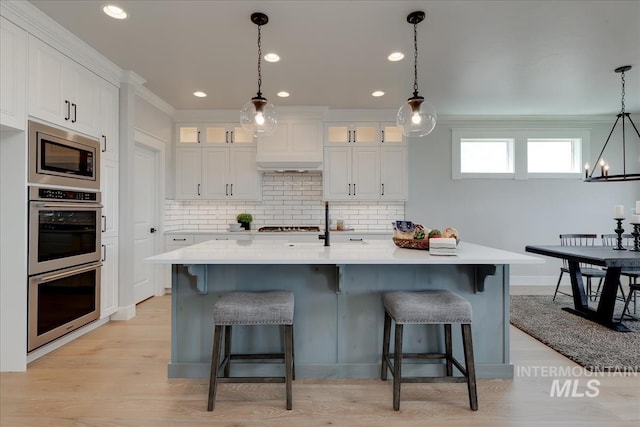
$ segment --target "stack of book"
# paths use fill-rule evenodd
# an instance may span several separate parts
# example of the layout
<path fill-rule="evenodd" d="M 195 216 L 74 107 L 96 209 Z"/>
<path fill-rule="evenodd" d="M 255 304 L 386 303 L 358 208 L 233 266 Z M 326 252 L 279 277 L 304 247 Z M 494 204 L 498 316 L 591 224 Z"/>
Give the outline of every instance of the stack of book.
<path fill-rule="evenodd" d="M 453 256 L 457 255 L 457 242 L 455 238 L 430 238 L 429 241 L 429 251 L 430 255 L 436 255 Z"/>

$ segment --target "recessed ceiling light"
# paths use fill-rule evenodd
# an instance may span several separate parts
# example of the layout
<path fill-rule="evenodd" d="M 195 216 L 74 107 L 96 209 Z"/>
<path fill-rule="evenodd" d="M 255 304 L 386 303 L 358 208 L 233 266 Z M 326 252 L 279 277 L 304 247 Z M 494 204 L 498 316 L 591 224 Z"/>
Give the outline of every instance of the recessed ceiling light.
<path fill-rule="evenodd" d="M 126 19 L 128 15 L 123 9 L 115 5 L 109 4 L 104 6 L 103 7 L 103 12 L 109 16 L 115 19 Z"/>
<path fill-rule="evenodd" d="M 277 96 L 285 98 L 290 96 L 289 92 L 283 91 L 281 91 L 277 93 Z"/>
<path fill-rule="evenodd" d="M 374 91 L 372 94 L 372 96 L 376 97 L 380 97 L 384 95 L 386 93 L 382 91 Z"/>
<path fill-rule="evenodd" d="M 388 56 L 388 60 L 393 62 L 402 60 L 404 58 L 404 54 L 401 52 L 393 52 Z"/>
<path fill-rule="evenodd" d="M 275 53 L 267 53 L 264 57 L 265 60 L 269 62 L 278 62 L 280 59 L 279 55 L 278 55 Z"/>
<path fill-rule="evenodd" d="M 199 97 L 206 97 L 207 95 L 207 94 L 201 91 L 197 91 L 193 93 L 194 96 Z"/>

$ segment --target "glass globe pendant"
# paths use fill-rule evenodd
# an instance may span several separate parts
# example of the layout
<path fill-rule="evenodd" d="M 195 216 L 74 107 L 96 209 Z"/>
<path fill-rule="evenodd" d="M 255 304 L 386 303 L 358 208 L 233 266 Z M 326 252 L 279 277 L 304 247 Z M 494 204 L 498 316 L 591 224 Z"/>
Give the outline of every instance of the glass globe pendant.
<path fill-rule="evenodd" d="M 418 93 L 417 72 L 417 58 L 418 54 L 417 43 L 417 24 L 423 21 L 425 17 L 424 11 L 416 11 L 408 15 L 407 22 L 413 24 L 414 28 L 414 87 L 413 96 L 406 101 L 399 109 L 396 119 L 397 126 L 402 129 L 403 135 L 410 137 L 421 137 L 427 135 L 433 131 L 437 121 L 437 114 L 435 108 Z"/>
<path fill-rule="evenodd" d="M 269 103 L 267 99 L 262 96 L 261 87 L 262 80 L 261 75 L 261 26 L 268 23 L 268 16 L 262 13 L 256 12 L 251 15 L 251 21 L 258 26 L 258 90 L 256 96 L 252 98 L 244 105 L 240 113 L 240 123 L 243 128 L 254 137 L 269 136 L 275 132 L 277 125 L 277 116 L 276 111 L 273 105 Z"/>

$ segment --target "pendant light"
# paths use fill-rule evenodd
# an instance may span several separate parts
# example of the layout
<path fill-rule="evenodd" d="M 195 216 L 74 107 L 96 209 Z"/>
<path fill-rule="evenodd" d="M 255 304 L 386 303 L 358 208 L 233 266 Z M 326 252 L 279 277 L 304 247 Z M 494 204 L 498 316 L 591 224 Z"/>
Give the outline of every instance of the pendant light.
<path fill-rule="evenodd" d="M 629 65 L 616 68 L 615 72 L 621 74 L 621 110 L 617 117 L 606 141 L 605 142 L 599 155 L 595 162 L 590 174 L 588 174 L 588 166 L 585 170 L 585 182 L 606 182 L 635 181 L 640 180 L 640 160 L 636 161 L 636 173 L 627 173 L 626 156 L 626 136 L 625 129 L 626 119 L 630 122 L 639 140 L 636 142 L 640 143 L 640 133 L 631 118 L 629 113 L 625 112 L 625 72 L 633 68 Z M 617 174 L 609 175 L 609 164 L 603 160 L 603 154 L 620 119 L 622 119 L 622 174 Z M 600 176 L 594 176 L 594 172 L 598 166 L 600 169 Z"/>
<path fill-rule="evenodd" d="M 240 113 L 240 122 L 242 127 L 249 133 L 255 137 L 268 136 L 274 133 L 277 126 L 277 117 L 275 109 L 273 105 L 269 103 L 267 99 L 262 96 L 261 87 L 262 82 L 261 69 L 261 27 L 268 23 L 268 16 L 259 12 L 251 14 L 251 21 L 258 26 L 258 37 L 257 41 L 258 49 L 258 90 L 256 96 L 252 98 L 244 105 Z"/>
<path fill-rule="evenodd" d="M 408 99 L 406 103 L 402 105 L 398 112 L 396 120 L 397 125 L 402 129 L 403 135 L 410 137 L 421 137 L 430 134 L 435 126 L 437 119 L 437 115 L 435 109 L 430 103 L 426 102 L 422 96 L 419 96 L 417 78 L 417 59 L 418 55 L 417 38 L 417 24 L 423 21 L 425 17 L 425 13 L 421 11 L 417 11 L 410 13 L 407 17 L 407 21 L 414 26 L 414 73 L 413 96 Z"/>

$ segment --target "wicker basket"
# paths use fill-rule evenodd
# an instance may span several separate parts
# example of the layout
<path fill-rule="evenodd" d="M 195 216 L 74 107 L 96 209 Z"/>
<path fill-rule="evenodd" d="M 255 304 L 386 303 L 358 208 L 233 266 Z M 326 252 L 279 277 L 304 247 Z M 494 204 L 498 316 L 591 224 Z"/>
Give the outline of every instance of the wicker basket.
<path fill-rule="evenodd" d="M 411 249 L 428 250 L 429 248 L 429 239 L 401 239 L 393 237 L 393 241 L 396 246 L 403 248 Z"/>

